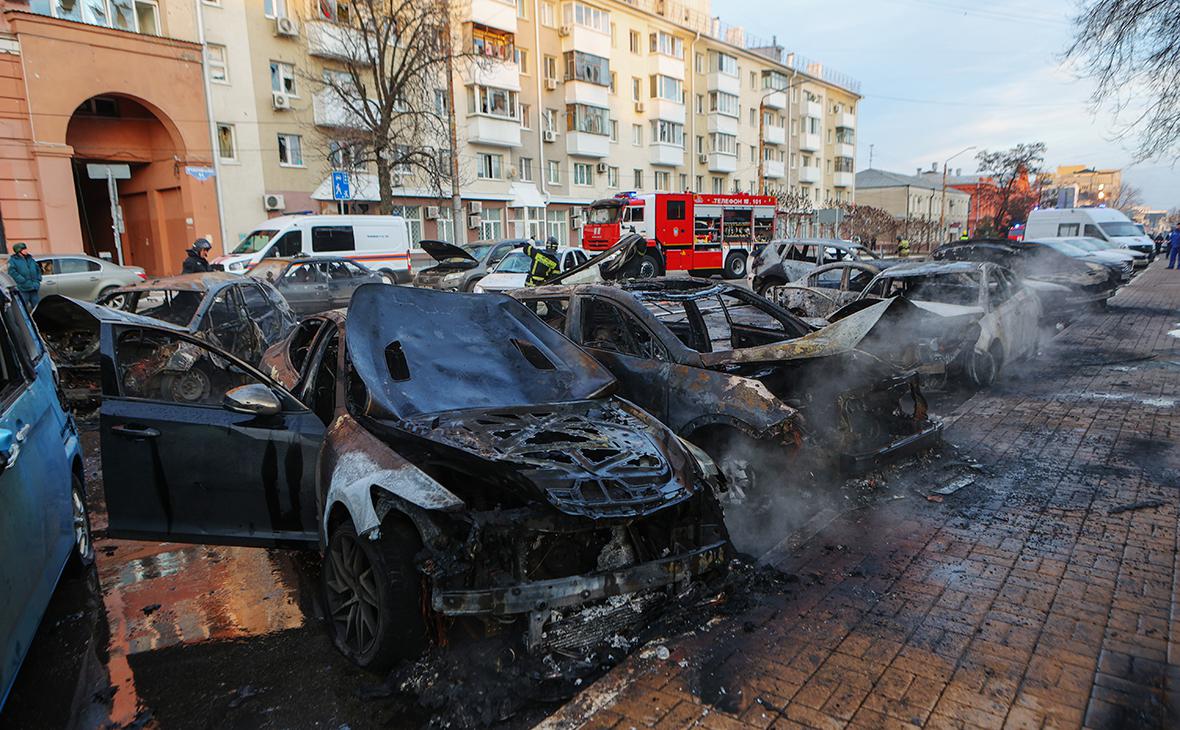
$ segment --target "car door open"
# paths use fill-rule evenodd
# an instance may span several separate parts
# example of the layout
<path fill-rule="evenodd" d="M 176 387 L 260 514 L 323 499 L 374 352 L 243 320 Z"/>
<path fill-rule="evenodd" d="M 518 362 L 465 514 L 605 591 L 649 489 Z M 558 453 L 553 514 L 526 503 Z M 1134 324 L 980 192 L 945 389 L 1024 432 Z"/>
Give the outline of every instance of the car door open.
<path fill-rule="evenodd" d="M 110 535 L 128 538 L 245 545 L 293 545 L 313 543 L 318 539 L 314 468 L 325 429 L 323 423 L 292 395 L 240 360 L 195 338 L 171 330 L 103 322 L 101 335 L 103 398 L 100 414 L 101 448 Z"/>

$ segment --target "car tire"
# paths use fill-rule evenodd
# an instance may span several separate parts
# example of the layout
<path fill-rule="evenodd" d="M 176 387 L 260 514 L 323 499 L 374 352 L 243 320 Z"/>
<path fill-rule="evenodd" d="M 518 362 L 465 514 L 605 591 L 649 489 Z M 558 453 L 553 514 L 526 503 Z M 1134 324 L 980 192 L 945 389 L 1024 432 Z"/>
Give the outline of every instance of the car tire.
<path fill-rule="evenodd" d="M 332 530 L 324 557 L 321 574 L 329 632 L 337 648 L 357 665 L 368 670 L 381 671 L 390 668 L 397 660 L 417 657 L 427 646 L 427 629 L 421 611 L 421 580 L 414 563 L 414 556 L 421 547 L 418 538 L 408 526 L 386 525 L 377 541 L 359 537 L 350 521 L 345 521 Z"/>
<path fill-rule="evenodd" d="M 779 286 L 787 284 L 787 281 L 778 277 L 769 277 L 758 283 L 756 293 L 764 297 L 768 289 L 774 286 Z"/>
<path fill-rule="evenodd" d="M 464 283 L 462 290 L 463 292 L 470 293 L 474 292 L 476 285 L 481 281 L 483 277 L 475 277 Z"/>
<path fill-rule="evenodd" d="M 987 352 L 982 353 L 973 351 L 969 357 L 967 369 L 967 375 L 971 382 L 976 388 L 983 389 L 989 387 L 996 381 L 1001 365 L 1001 357 L 998 343 L 993 343 Z"/>
<path fill-rule="evenodd" d="M 731 252 L 725 262 L 723 272 L 723 278 L 728 279 L 744 279 L 748 273 L 748 258 L 746 252 Z"/>
<path fill-rule="evenodd" d="M 635 268 L 635 278 L 653 278 L 660 275 L 660 264 L 658 258 L 653 254 L 648 252 L 637 261 Z"/>
<path fill-rule="evenodd" d="M 95 551 L 83 484 L 75 474 L 72 478 L 71 501 L 72 523 L 74 534 L 74 546 L 67 567 L 71 574 L 77 575 L 86 571 L 95 562 Z"/>
<path fill-rule="evenodd" d="M 396 276 L 393 272 L 386 270 L 382 270 L 378 272 L 380 276 L 384 279 L 384 283 L 395 286 L 399 284 Z"/>
<path fill-rule="evenodd" d="M 100 301 L 118 289 L 118 286 L 107 286 L 100 291 L 95 301 Z M 117 309 L 121 309 L 125 302 L 125 297 L 121 296 L 105 305 Z"/>

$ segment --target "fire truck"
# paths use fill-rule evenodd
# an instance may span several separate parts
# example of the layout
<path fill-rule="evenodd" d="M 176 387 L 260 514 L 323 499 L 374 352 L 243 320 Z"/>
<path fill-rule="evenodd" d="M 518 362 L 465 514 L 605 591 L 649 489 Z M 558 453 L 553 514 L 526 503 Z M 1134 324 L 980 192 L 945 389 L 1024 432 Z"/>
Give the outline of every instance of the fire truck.
<path fill-rule="evenodd" d="M 594 202 L 588 207 L 582 233 L 582 248 L 595 251 L 608 249 L 625 233 L 636 232 L 648 239 L 648 253 L 638 264 L 635 275 L 642 277 L 662 275 L 668 271 L 686 271 L 701 275 L 721 274 L 727 278 L 743 278 L 747 272 L 747 261 L 773 239 L 776 208 L 775 197 L 743 194 L 711 195 L 690 193 L 643 193 L 627 192 Z"/>

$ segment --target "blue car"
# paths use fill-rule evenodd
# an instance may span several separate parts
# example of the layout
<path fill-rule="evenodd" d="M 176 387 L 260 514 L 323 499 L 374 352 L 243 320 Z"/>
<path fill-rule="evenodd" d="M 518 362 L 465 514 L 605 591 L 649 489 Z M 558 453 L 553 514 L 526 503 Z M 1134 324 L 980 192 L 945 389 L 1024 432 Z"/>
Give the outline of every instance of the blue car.
<path fill-rule="evenodd" d="M 0 710 L 3 706 L 64 568 L 71 562 L 83 567 L 93 561 L 94 553 L 85 501 L 81 447 L 74 419 L 64 410 L 53 364 L 10 278 L 0 273 Z"/>

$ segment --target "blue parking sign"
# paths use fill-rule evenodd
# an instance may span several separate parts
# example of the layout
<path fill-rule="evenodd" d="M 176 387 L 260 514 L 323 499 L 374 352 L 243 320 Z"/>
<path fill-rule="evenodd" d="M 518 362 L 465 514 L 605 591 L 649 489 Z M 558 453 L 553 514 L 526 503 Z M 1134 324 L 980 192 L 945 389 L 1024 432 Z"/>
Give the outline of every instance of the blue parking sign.
<path fill-rule="evenodd" d="M 347 172 L 334 171 L 332 174 L 332 185 L 333 199 L 338 201 L 351 199 L 350 182 Z"/>

